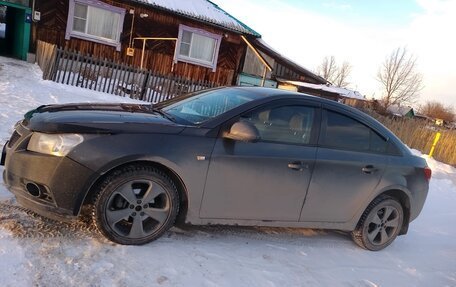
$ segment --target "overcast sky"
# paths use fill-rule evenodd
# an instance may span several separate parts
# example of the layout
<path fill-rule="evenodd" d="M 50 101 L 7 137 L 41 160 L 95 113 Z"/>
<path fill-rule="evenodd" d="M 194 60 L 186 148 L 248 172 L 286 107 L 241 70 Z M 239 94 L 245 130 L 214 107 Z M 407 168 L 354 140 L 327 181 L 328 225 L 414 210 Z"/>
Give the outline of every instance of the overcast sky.
<path fill-rule="evenodd" d="M 358 90 L 369 98 L 373 96 L 377 98 L 381 97 L 380 87 L 375 78 L 379 68 L 386 57 L 397 47 L 405 47 L 418 58 L 419 71 L 423 74 L 425 88 L 421 91 L 420 102 L 435 100 L 456 106 L 456 27 L 456 0 L 335 0 L 322 1 L 302 0 L 213 0 L 221 7 L 262 35 L 263 39 L 280 52 L 310 70 L 315 70 L 325 56 L 335 55 L 337 62 L 348 61 L 353 67 L 350 80 L 352 88 Z"/>

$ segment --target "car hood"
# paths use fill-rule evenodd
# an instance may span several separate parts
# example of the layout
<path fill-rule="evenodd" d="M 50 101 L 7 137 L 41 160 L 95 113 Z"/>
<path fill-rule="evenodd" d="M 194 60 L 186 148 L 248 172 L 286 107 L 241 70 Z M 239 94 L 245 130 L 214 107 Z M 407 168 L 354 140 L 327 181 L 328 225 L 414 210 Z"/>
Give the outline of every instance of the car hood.
<path fill-rule="evenodd" d="M 36 131 L 50 133 L 116 133 L 120 132 L 125 133 L 166 133 L 170 134 L 182 132 L 184 126 L 179 125 L 159 114 L 154 112 L 151 104 L 90 104 L 85 103 L 83 104 L 47 105 L 39 107 L 26 113 L 23 121 L 23 125 L 31 130 Z"/>

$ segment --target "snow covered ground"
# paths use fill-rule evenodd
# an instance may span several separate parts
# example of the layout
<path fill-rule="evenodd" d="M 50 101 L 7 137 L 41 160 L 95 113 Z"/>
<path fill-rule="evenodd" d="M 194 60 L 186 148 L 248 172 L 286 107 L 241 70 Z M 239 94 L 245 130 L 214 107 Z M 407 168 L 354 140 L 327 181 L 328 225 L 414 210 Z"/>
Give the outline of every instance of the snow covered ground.
<path fill-rule="evenodd" d="M 408 235 L 399 237 L 389 248 L 379 252 L 368 252 L 356 247 L 347 234 L 341 232 L 305 229 L 222 227 L 196 227 L 174 228 L 162 238 L 148 245 L 137 247 L 114 245 L 95 234 L 92 227 L 85 219 L 73 224 L 56 223 L 33 215 L 19 207 L 0 179 L 0 286 L 7 286 L 348 286 L 456 286 L 456 169 L 430 159 L 429 163 L 433 170 L 430 192 L 422 214 L 412 223 Z M 0 144 L 3 145 L 10 135 L 14 123 L 22 118 L 25 112 L 41 104 L 75 102 L 132 101 L 128 99 L 70 87 L 40 80 L 41 73 L 38 67 L 22 62 L 0 57 Z"/>

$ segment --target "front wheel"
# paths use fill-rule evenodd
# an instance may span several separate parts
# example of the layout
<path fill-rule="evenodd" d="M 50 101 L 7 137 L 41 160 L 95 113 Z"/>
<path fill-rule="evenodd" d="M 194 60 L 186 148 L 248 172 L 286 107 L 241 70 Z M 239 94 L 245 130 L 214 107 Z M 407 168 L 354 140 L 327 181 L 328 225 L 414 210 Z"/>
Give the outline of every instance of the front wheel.
<path fill-rule="evenodd" d="M 115 171 L 104 180 L 101 184 L 94 202 L 93 213 L 93 220 L 99 231 L 106 237 L 112 241 L 120 244 L 131 245 L 139 245 L 147 243 L 156 239 L 173 226 L 178 213 L 179 205 L 179 198 L 176 186 L 168 176 L 159 170 L 148 166 L 135 165 L 125 167 Z"/>
<path fill-rule="evenodd" d="M 395 199 L 391 197 L 382 195 L 373 200 L 369 205 L 363 214 L 356 228 L 352 233 L 352 237 L 355 243 L 361 247 L 373 251 L 377 251 L 386 247 L 392 243 L 398 235 L 402 227 L 404 215 L 402 205 Z"/>

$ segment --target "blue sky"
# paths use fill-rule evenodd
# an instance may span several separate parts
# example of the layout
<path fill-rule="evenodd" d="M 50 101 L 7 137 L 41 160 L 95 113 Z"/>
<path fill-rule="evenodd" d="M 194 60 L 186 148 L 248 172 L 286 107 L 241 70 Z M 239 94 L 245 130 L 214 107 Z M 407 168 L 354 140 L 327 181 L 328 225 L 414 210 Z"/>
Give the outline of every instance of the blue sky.
<path fill-rule="evenodd" d="M 325 0 L 321 1 L 301 0 L 213 0 L 222 8 L 261 34 L 263 39 L 271 46 L 297 63 L 314 71 L 326 56 L 335 56 L 337 62 L 347 61 L 352 65 L 351 88 L 357 90 L 369 98 L 381 98 L 383 93 L 376 77 L 378 71 L 386 57 L 396 48 L 404 47 L 417 58 L 419 72 L 422 73 L 425 87 L 422 91 L 417 105 L 433 100 L 456 106 L 456 93 L 453 86 L 456 81 L 456 58 L 453 53 L 456 49 L 456 39 L 451 32 L 456 26 L 456 0 Z"/>

